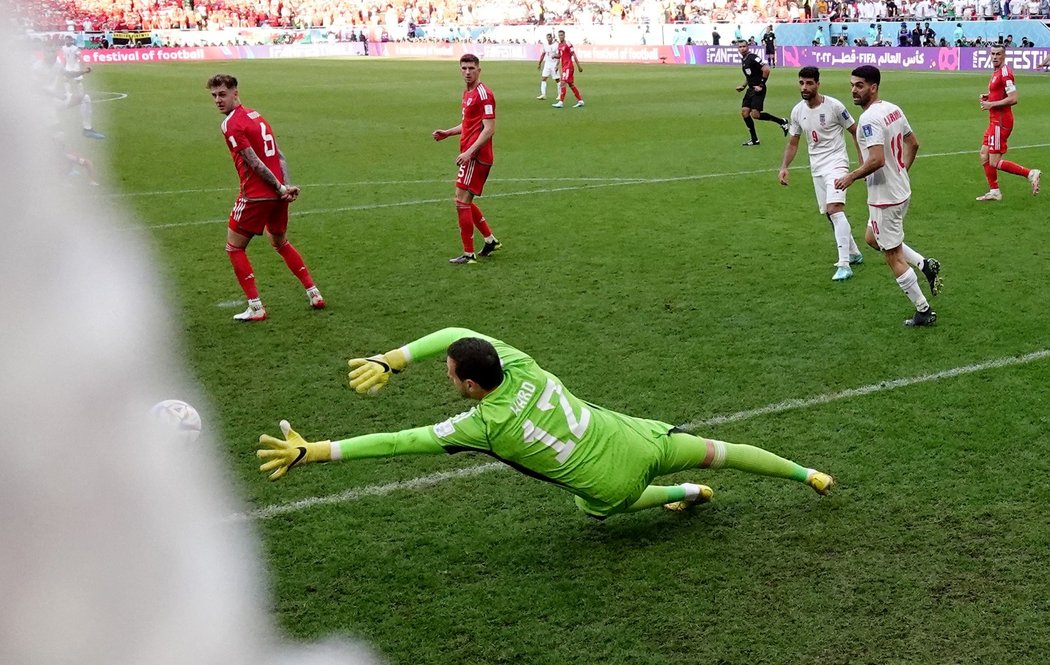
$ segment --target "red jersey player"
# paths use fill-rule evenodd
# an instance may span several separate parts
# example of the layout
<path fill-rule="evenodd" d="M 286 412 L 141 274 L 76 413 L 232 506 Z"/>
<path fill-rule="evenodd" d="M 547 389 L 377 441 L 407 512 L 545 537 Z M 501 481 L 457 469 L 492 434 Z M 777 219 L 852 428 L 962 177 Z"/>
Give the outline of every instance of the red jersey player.
<path fill-rule="evenodd" d="M 558 52 L 560 61 L 561 77 L 559 84 L 559 94 L 558 101 L 551 105 L 556 108 L 563 108 L 567 85 L 571 89 L 578 100 L 573 108 L 584 107 L 585 103 L 578 89 L 574 83 L 574 64 L 582 74 L 583 70 L 572 45 L 566 41 L 564 30 L 558 30 L 558 36 L 559 48 Z"/>
<path fill-rule="evenodd" d="M 980 108 L 989 112 L 989 125 L 984 136 L 980 154 L 983 167 L 990 189 L 986 194 L 977 197 L 976 201 L 1000 201 L 1002 197 L 998 182 L 998 170 L 1028 178 L 1034 196 L 1039 192 L 1041 173 L 1038 169 L 1030 169 L 1001 158 L 1007 151 L 1007 140 L 1013 128 L 1013 118 L 1012 107 L 1018 100 L 1016 87 L 1012 70 L 1005 63 L 1005 47 L 998 45 L 991 48 L 991 59 L 994 69 L 988 88 L 988 92 L 980 95 Z"/>
<path fill-rule="evenodd" d="M 271 244 L 305 288 L 311 306 L 316 309 L 324 309 L 325 303 L 299 253 L 286 238 L 289 204 L 297 199 L 301 188 L 289 184 L 287 161 L 277 145 L 272 128 L 258 112 L 241 104 L 236 77 L 226 74 L 217 74 L 208 80 L 207 84 L 217 109 L 226 116 L 221 125 L 222 132 L 240 177 L 240 193 L 229 218 L 226 249 L 236 276 L 248 300 L 248 310 L 233 317 L 237 321 L 263 321 L 268 316 L 259 296 L 252 267 L 244 250 L 252 238 L 265 232 Z"/>
<path fill-rule="evenodd" d="M 493 151 L 492 140 L 495 130 L 495 110 L 496 102 L 492 91 L 480 81 L 480 61 L 474 54 L 465 54 L 460 59 L 459 64 L 466 87 L 462 102 L 462 122 L 457 126 L 443 130 L 435 130 L 431 135 L 437 142 L 454 135 L 460 135 L 460 153 L 457 158 L 458 172 L 455 198 L 458 220 L 463 247 L 463 255 L 449 260 L 451 264 L 462 265 L 475 263 L 474 242 L 474 227 L 484 236 L 484 245 L 479 255 L 486 257 L 503 246 L 494 236 L 482 212 L 473 202 L 474 196 L 481 196 L 493 162 Z"/>

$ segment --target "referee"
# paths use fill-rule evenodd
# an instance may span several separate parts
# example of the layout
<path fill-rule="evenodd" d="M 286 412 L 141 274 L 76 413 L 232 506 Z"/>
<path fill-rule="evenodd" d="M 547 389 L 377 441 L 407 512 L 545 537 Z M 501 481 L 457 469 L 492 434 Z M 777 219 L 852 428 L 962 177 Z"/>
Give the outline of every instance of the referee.
<path fill-rule="evenodd" d="M 745 78 L 745 83 L 738 86 L 735 90 L 744 92 L 741 107 L 741 116 L 750 133 L 750 140 L 741 145 L 748 146 L 756 146 L 760 143 L 755 127 L 755 120 L 761 120 L 773 122 L 779 125 L 786 136 L 789 126 L 787 120 L 770 114 L 763 111 L 766 89 L 766 83 L 770 73 L 770 67 L 762 61 L 757 54 L 750 51 L 748 42 L 737 39 L 736 44 L 742 59 L 742 68 Z"/>

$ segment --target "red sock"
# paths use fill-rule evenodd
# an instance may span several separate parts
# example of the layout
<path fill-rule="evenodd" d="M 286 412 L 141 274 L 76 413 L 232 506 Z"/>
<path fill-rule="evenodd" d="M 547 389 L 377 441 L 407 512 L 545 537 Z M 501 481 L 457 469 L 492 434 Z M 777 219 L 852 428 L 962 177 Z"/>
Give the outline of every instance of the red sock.
<path fill-rule="evenodd" d="M 258 299 L 258 292 L 252 267 L 244 249 L 235 247 L 227 242 L 226 249 L 237 279 L 243 291 L 248 299 Z"/>
<path fill-rule="evenodd" d="M 582 96 L 577 88 L 574 84 L 569 84 L 569 86 L 573 92 L 577 100 L 582 100 Z"/>
<path fill-rule="evenodd" d="M 461 238 L 465 254 L 474 254 L 474 220 L 472 208 L 472 204 L 464 203 L 457 201 L 456 206 Z"/>
<path fill-rule="evenodd" d="M 471 203 L 471 207 L 473 223 L 480 233 L 486 238 L 492 235 L 491 229 L 487 223 L 481 210 L 476 204 Z"/>
<path fill-rule="evenodd" d="M 304 287 L 308 289 L 313 287 L 314 283 L 310 274 L 301 256 L 291 243 L 286 241 L 283 245 L 275 249 L 279 254 L 293 274 L 297 277 Z"/>
<path fill-rule="evenodd" d="M 997 189 L 999 188 L 997 176 L 998 172 L 996 168 L 987 163 L 982 166 L 991 189 Z"/>
<path fill-rule="evenodd" d="M 1004 160 L 1000 160 L 997 167 L 1000 170 L 1027 178 L 1031 170 L 1011 161 Z"/>

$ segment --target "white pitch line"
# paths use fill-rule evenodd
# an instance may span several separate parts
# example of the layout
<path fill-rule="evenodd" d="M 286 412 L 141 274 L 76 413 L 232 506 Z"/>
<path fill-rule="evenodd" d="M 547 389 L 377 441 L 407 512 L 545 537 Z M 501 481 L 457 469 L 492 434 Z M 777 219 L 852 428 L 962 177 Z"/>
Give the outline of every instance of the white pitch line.
<path fill-rule="evenodd" d="M 706 426 L 715 426 L 765 415 L 826 404 L 834 401 L 960 376 L 985 370 L 1027 364 L 1050 356 L 1050 348 L 1018 356 L 1005 357 L 933 373 L 891 380 L 804 399 L 792 399 L 758 408 L 703 420 L 694 421 L 681 425 L 682 429 L 691 430 Z"/>
<path fill-rule="evenodd" d="M 651 180 L 635 177 L 557 177 L 559 181 L 617 183 L 635 184 L 640 183 L 659 182 L 716 177 L 723 177 L 775 171 L 779 169 L 764 169 L 755 171 L 682 176 L 665 180 L 661 179 Z M 436 179 L 356 181 L 329 183 L 315 183 L 302 186 L 309 188 L 350 187 L 363 186 L 390 185 L 431 184 L 448 183 L 448 177 Z M 230 187 L 210 187 L 203 188 L 138 192 L 113 192 L 101 195 L 116 198 L 158 196 L 230 191 Z M 488 182 L 522 182 L 551 181 L 550 176 L 540 178 L 493 178 Z M 928 158 L 969 154 L 976 154 L 976 150 L 966 150 L 953 152 L 925 154 L 917 156 Z M 1034 144 L 1013 147 L 1014 150 L 1046 147 L 1050 147 L 1050 144 Z M 808 169 L 806 166 L 797 165 L 791 170 Z"/>
<path fill-rule="evenodd" d="M 1021 355 L 1004 357 L 928 374 L 890 380 L 808 398 L 787 400 L 762 407 L 685 423 L 680 428 L 691 430 L 750 419 L 755 417 L 827 404 L 836 401 L 964 375 L 992 369 L 1028 364 L 1050 356 L 1050 348 Z M 431 474 L 408 480 L 380 485 L 371 485 L 321 497 L 312 497 L 292 502 L 274 505 L 228 516 L 229 520 L 267 519 L 317 506 L 348 502 L 371 496 L 383 496 L 397 491 L 418 489 L 436 485 L 448 480 L 477 475 L 508 467 L 500 462 L 496 462 Z"/>
<path fill-rule="evenodd" d="M 96 103 L 115 101 L 126 99 L 129 95 L 127 93 L 100 91 L 91 92 L 91 102 Z M 95 95 L 110 95 L 109 97 L 99 98 Z"/>
<path fill-rule="evenodd" d="M 621 179 L 584 185 L 524 190 L 489 194 L 485 195 L 485 200 L 496 198 L 513 197 L 625 186 L 659 184 L 768 173 L 777 173 L 778 167 L 753 170 L 689 175 L 658 178 Z M 329 214 L 400 207 L 406 207 L 439 203 L 447 204 L 450 200 L 449 195 L 439 198 L 421 199 L 388 203 L 382 203 L 296 211 L 295 216 L 299 217 L 317 214 Z M 136 230 L 148 230 L 178 228 L 201 225 L 216 224 L 226 219 L 214 219 L 189 222 L 178 222 L 132 227 Z M 943 153 L 921 154 L 916 158 L 931 158 L 972 154 L 977 154 L 976 149 Z M 1017 146 L 1018 149 L 1050 147 L 1050 143 Z M 791 170 L 808 170 L 808 166 L 799 165 L 791 167 Z"/>
<path fill-rule="evenodd" d="M 275 505 L 230 516 L 229 520 L 265 519 L 310 508 L 315 506 L 347 502 L 370 496 L 382 496 L 396 491 L 418 489 L 435 485 L 448 480 L 472 476 L 507 467 L 499 461 L 482 465 L 467 467 L 451 471 L 436 473 L 408 480 L 381 485 L 373 485 L 321 497 L 312 497 L 293 502 Z"/>

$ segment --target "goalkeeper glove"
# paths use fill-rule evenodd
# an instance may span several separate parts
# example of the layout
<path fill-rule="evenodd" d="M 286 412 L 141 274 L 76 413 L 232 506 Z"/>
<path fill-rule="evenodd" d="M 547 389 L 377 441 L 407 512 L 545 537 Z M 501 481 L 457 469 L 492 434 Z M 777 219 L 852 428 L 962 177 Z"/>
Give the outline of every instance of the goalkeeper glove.
<path fill-rule="evenodd" d="M 257 457 L 267 461 L 260 466 L 260 472 L 269 473 L 270 480 L 278 480 L 292 467 L 302 463 L 327 461 L 331 459 L 331 441 L 308 442 L 292 429 L 290 423 L 286 420 L 280 420 L 280 427 L 285 438 L 283 440 L 264 434 L 260 436 L 259 443 L 268 447 L 257 450 Z"/>
<path fill-rule="evenodd" d="M 365 358 L 357 358 L 349 360 L 348 364 L 351 369 L 348 375 L 350 388 L 361 394 L 374 394 L 386 384 L 392 374 L 401 372 L 407 366 L 407 360 L 404 353 L 399 349 L 395 349 L 384 354 Z"/>

